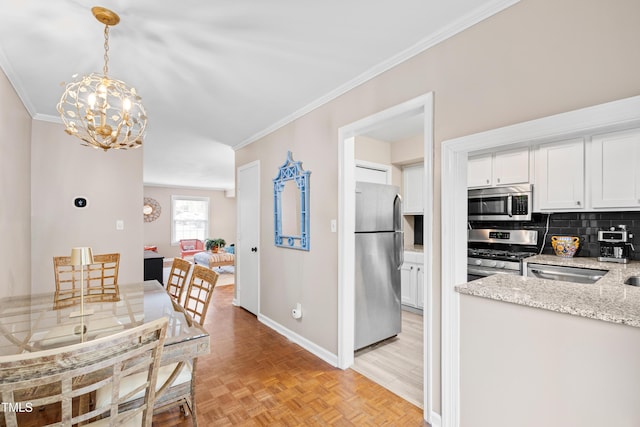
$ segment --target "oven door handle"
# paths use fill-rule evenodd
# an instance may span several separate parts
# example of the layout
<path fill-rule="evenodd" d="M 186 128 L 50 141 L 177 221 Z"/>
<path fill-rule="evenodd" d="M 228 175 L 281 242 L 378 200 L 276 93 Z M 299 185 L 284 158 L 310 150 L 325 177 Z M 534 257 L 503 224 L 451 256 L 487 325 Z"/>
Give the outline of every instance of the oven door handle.
<path fill-rule="evenodd" d="M 512 217 L 513 215 L 512 205 L 513 201 L 513 197 L 510 193 L 507 198 L 507 213 L 509 217 Z"/>
<path fill-rule="evenodd" d="M 480 267 L 468 265 L 467 273 L 480 276 L 488 276 L 496 274 L 518 275 L 519 277 L 520 272 L 516 270 L 497 269 Z"/>

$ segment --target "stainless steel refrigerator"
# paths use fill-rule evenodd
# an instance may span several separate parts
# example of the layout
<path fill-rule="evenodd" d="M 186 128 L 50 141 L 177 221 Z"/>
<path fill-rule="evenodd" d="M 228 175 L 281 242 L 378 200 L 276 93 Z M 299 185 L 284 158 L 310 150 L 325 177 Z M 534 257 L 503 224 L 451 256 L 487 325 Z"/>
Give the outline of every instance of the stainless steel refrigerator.
<path fill-rule="evenodd" d="M 400 268 L 403 262 L 402 202 L 397 186 L 360 182 L 356 182 L 355 266 L 355 349 L 357 350 L 401 333 L 401 291 Z"/>

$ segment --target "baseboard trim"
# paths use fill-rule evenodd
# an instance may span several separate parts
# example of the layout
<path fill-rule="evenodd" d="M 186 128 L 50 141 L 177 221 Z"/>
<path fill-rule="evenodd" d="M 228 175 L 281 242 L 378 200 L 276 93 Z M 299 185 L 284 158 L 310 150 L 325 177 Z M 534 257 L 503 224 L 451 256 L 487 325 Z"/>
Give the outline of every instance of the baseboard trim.
<path fill-rule="evenodd" d="M 285 337 L 326 362 L 335 367 L 338 367 L 337 355 L 332 353 L 301 336 L 269 318 L 259 313 L 258 318 L 259 321 Z"/>
<path fill-rule="evenodd" d="M 434 412 L 431 412 L 430 420 L 431 418 L 430 426 L 433 427 L 441 427 L 442 424 L 441 415 Z"/>

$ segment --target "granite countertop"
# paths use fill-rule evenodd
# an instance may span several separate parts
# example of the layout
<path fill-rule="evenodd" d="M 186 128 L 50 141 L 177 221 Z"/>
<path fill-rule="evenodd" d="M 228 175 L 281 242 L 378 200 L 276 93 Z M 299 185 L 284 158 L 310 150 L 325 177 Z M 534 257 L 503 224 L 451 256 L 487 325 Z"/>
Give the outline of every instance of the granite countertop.
<path fill-rule="evenodd" d="M 640 275 L 640 262 L 632 261 L 627 264 L 600 262 L 595 258 L 578 257 L 574 258 L 563 258 L 552 255 L 538 255 L 525 259 L 525 263 L 533 263 L 609 270 L 604 276 L 593 284 L 585 284 L 501 274 L 497 274 L 460 285 L 455 288 L 461 294 L 471 295 L 574 315 L 637 327 L 640 327 L 640 287 L 626 285 L 622 283 L 630 276 Z"/>
<path fill-rule="evenodd" d="M 411 252 L 423 253 L 424 251 L 423 246 L 421 245 L 408 245 L 404 247 L 404 251 Z"/>

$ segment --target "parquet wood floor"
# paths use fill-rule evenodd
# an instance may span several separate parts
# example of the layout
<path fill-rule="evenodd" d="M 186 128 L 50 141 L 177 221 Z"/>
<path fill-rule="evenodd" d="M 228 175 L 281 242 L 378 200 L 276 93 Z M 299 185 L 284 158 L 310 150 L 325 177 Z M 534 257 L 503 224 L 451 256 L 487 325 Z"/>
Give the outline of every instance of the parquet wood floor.
<path fill-rule="evenodd" d="M 354 371 L 334 368 L 259 322 L 251 313 L 232 305 L 234 286 L 226 286 L 215 289 L 205 325 L 211 336 L 211 354 L 198 359 L 196 388 L 198 421 L 200 426 L 326 426 L 428 426 L 422 419 L 422 410 Z M 155 415 L 153 427 L 191 426 L 191 418 L 181 415 L 179 408 Z"/>

